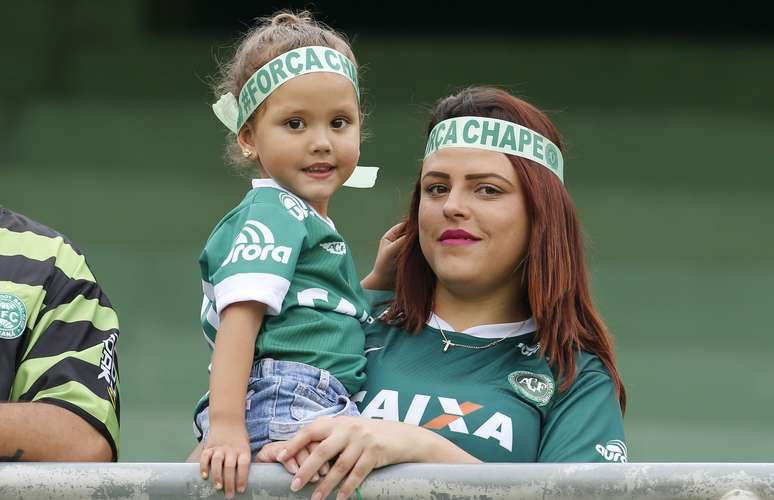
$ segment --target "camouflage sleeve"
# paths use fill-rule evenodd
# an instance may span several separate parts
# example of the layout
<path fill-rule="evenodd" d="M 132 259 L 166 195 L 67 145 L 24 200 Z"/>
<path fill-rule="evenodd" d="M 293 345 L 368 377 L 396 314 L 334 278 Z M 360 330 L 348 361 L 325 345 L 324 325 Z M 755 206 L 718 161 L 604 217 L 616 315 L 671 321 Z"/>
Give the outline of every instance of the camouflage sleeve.
<path fill-rule="evenodd" d="M 28 321 L 28 335 L 20 356 L 9 399 L 22 402 L 43 402 L 59 406 L 78 414 L 100 432 L 110 444 L 113 452 L 113 460 L 117 459 L 119 448 L 119 417 L 120 413 L 118 367 L 116 348 L 119 332 L 118 320 L 110 302 L 93 276 L 82 256 L 69 245 L 61 242 L 51 259 L 43 261 L 29 259 L 28 265 L 36 269 L 42 277 L 46 265 L 45 292 L 42 304 Z"/>

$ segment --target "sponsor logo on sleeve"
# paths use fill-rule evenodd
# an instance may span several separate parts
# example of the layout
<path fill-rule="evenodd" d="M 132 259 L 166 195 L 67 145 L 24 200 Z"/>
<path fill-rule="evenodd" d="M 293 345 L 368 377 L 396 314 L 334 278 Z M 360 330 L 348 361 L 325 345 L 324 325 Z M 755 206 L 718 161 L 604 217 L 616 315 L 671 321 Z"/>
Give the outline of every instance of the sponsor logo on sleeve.
<path fill-rule="evenodd" d="M 276 246 L 274 236 L 270 229 L 265 225 L 258 221 L 252 220 L 247 220 L 243 228 L 235 240 L 229 253 L 221 265 L 221 267 L 235 263 L 240 260 L 249 261 L 259 260 L 264 261 L 270 259 L 278 263 L 287 264 L 292 252 L 292 248 L 285 246 Z"/>
<path fill-rule="evenodd" d="M 610 440 L 604 445 L 598 443 L 595 447 L 596 451 L 608 462 L 615 462 L 624 463 L 628 462 L 627 448 L 624 442 L 620 440 Z"/>
<path fill-rule="evenodd" d="M 516 393 L 539 406 L 544 406 L 549 402 L 554 392 L 554 381 L 549 377 L 545 375 L 526 371 L 515 371 L 508 375 L 507 379 L 510 384 Z"/>
<path fill-rule="evenodd" d="M 328 242 L 324 243 L 319 244 L 323 249 L 329 253 L 336 255 L 345 255 L 347 252 L 347 248 L 345 242 Z"/>
<path fill-rule="evenodd" d="M 279 199 L 284 208 L 286 208 L 291 215 L 298 220 L 302 221 L 309 216 L 310 211 L 304 203 L 296 197 L 282 191 L 279 195 Z"/>
<path fill-rule="evenodd" d="M 103 348 L 99 366 L 101 371 L 97 378 L 99 380 L 104 380 L 107 386 L 107 392 L 114 409 L 116 405 L 116 395 L 117 369 L 115 361 L 115 348 L 118 337 L 118 333 L 112 333 L 107 339 L 103 341 Z"/>
<path fill-rule="evenodd" d="M 0 339 L 13 339 L 21 336 L 26 326 L 27 320 L 27 311 L 25 303 L 19 297 L 14 294 L 8 293 L 0 293 Z"/>

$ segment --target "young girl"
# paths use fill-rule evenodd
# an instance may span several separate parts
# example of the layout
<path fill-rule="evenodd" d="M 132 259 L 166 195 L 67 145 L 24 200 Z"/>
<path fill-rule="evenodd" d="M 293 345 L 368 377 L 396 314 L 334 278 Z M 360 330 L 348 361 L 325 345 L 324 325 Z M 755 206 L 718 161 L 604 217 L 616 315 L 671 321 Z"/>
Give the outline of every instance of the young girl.
<path fill-rule="evenodd" d="M 348 180 L 357 181 L 361 118 L 356 61 L 349 45 L 339 35 L 315 22 L 308 13 L 294 14 L 283 12 L 262 20 L 245 37 L 225 71 L 221 89 L 229 91 L 213 107 L 215 113 L 234 134 L 241 156 L 262 174 L 242 201 L 215 226 L 200 258 L 204 295 L 201 318 L 205 336 L 213 347 L 209 396 L 200 401 L 195 421 L 204 444 L 200 459 L 203 478 L 208 478 L 210 467 L 215 488 L 225 487 L 227 499 L 244 490 L 251 459 L 266 442 L 291 438 L 303 425 L 322 415 L 358 415 L 349 395 L 358 391 L 365 378 L 364 335 L 361 324 L 372 321 L 348 247 L 328 216 L 329 197 Z"/>

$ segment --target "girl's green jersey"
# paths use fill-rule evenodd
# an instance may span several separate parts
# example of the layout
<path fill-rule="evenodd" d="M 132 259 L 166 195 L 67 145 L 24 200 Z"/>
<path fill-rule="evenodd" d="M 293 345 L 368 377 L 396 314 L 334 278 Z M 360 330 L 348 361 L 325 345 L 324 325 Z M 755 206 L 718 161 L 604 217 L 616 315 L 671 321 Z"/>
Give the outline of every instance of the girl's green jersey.
<path fill-rule="evenodd" d="M 437 432 L 484 462 L 624 462 L 628 460 L 621 412 L 614 384 L 607 370 L 596 356 L 582 351 L 577 358 L 577 377 L 568 390 L 561 392 L 546 361 L 540 357 L 534 331 L 514 336 L 483 349 L 451 347 L 445 351 L 440 329 L 428 325 L 415 336 L 400 328 L 377 321 L 366 329 L 367 381 L 363 389 L 355 398 L 363 416 L 401 421 L 422 426 Z M 448 331 L 444 328 L 445 335 L 451 342 L 471 346 L 485 346 L 497 340 Z M 381 292 L 368 292 L 375 301 L 389 299 L 391 295 Z M 385 310 L 383 306 L 372 310 L 377 314 Z"/>
<path fill-rule="evenodd" d="M 230 304 L 242 301 L 256 301 L 266 304 L 267 312 L 256 344 L 255 359 L 268 357 L 280 360 L 302 362 L 330 372 L 352 393 L 359 390 L 365 378 L 364 336 L 363 325 L 374 320 L 369 316 L 369 305 L 360 285 L 349 248 L 330 220 L 322 217 L 309 205 L 270 179 L 253 180 L 253 187 L 238 206 L 229 212 L 216 226 L 209 238 L 199 260 L 201 268 L 204 296 L 201 313 L 201 322 L 205 336 L 210 344 L 214 344 L 221 311 Z"/>

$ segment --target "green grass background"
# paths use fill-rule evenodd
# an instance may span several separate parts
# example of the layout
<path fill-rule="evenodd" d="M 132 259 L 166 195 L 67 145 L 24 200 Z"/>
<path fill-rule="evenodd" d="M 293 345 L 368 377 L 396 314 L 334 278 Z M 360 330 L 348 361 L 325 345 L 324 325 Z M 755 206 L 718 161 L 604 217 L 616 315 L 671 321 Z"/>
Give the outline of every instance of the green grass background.
<path fill-rule="evenodd" d="M 403 214 L 422 150 L 426 110 L 433 101 L 462 86 L 482 83 L 503 85 L 549 112 L 567 140 L 566 183 L 578 206 L 586 230 L 595 299 L 616 339 L 620 366 L 630 399 L 626 425 L 632 461 L 772 461 L 774 446 L 774 343 L 770 315 L 774 305 L 774 139 L 774 45 L 704 43 L 676 40 L 559 40 L 372 38 L 355 37 L 355 50 L 362 64 L 370 138 L 362 147 L 361 164 L 382 167 L 376 190 L 343 190 L 333 199 L 332 216 L 351 245 L 361 274 L 369 270 L 379 236 Z M 128 41 L 119 36 L 115 41 L 82 45 L 70 53 L 58 92 L 46 87 L 46 64 L 35 60 L 35 47 L 27 47 L 19 72 L 8 73 L 0 113 L 17 113 L 4 130 L 0 162 L 0 203 L 68 234 L 85 250 L 92 266 L 119 313 L 123 461 L 181 461 L 192 448 L 191 410 L 207 383 L 208 352 L 199 329 L 200 286 L 196 258 L 211 228 L 248 188 L 245 180 L 230 174 L 221 161 L 225 131 L 207 108 L 212 99 L 205 83 L 214 70 L 213 55 L 225 41 L 156 36 Z"/>

